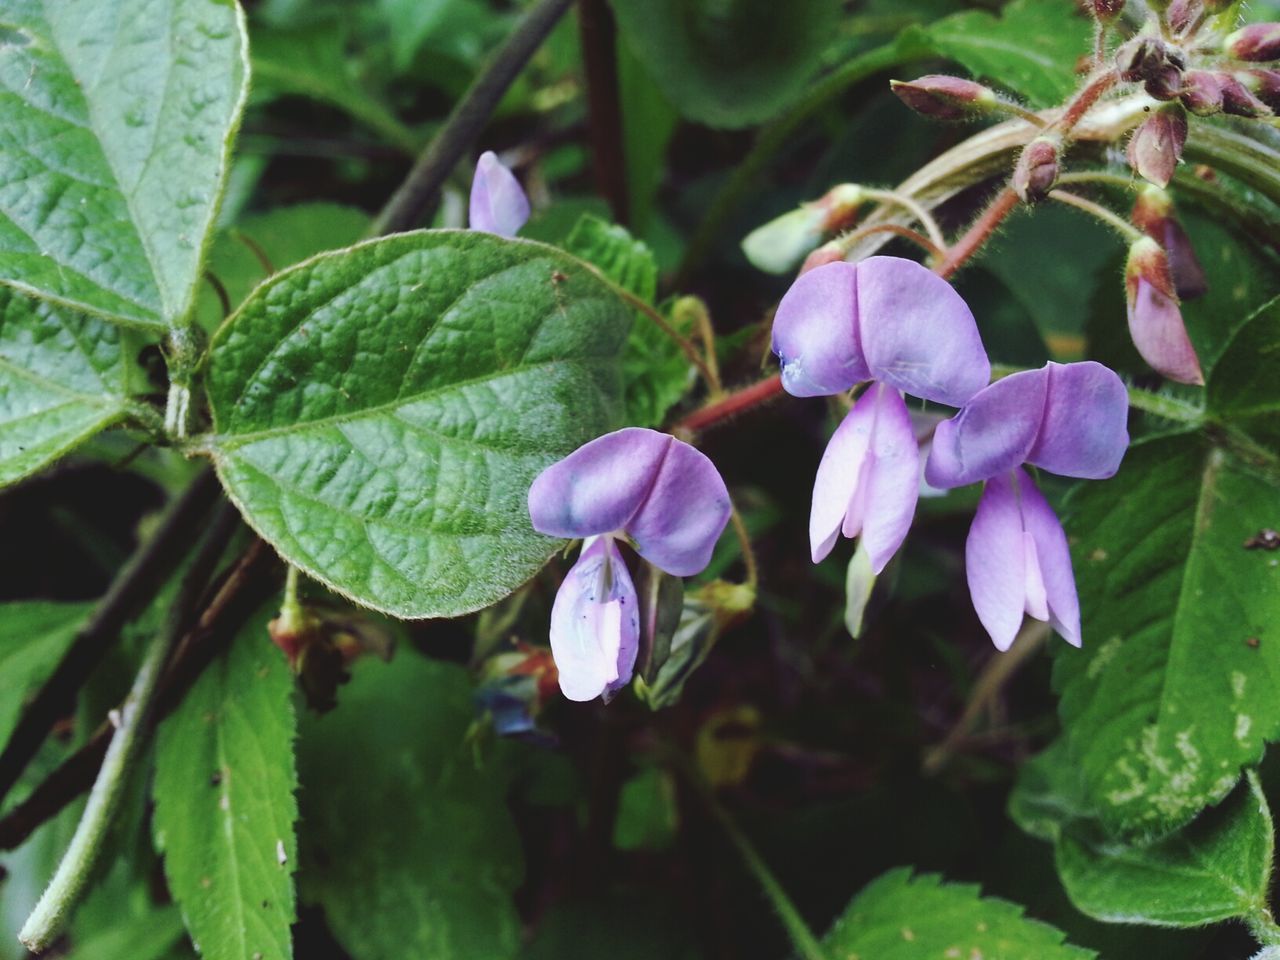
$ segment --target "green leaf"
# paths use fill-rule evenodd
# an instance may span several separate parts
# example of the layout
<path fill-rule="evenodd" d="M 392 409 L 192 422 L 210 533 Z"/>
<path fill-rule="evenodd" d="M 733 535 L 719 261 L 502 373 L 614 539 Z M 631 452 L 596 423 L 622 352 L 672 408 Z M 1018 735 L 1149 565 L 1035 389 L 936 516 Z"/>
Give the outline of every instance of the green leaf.
<path fill-rule="evenodd" d="M 325 202 L 313 202 L 281 207 L 249 216 L 218 234 L 211 246 L 207 268 L 222 285 L 232 308 L 240 305 L 256 285 L 263 281 L 270 271 L 261 256 L 276 270 L 293 265 L 318 253 L 352 245 L 364 235 L 369 223 L 369 216 L 356 208 Z M 201 285 L 196 317 L 207 330 L 214 331 L 225 318 L 221 301 L 213 287 L 207 283 Z"/>
<path fill-rule="evenodd" d="M 1062 737 L 1022 766 L 1008 802 L 1008 814 L 1024 832 L 1044 840 L 1057 841 L 1066 826 L 1076 821 L 1092 819 L 1095 815 L 1083 791 L 1078 769 L 1072 763 L 1066 738 Z"/>
<path fill-rule="evenodd" d="M 622 362 L 626 419 L 629 424 L 656 428 L 662 423 L 668 410 L 685 395 L 696 372 L 679 346 L 647 316 L 637 310 L 627 341 Z M 645 244 L 633 238 L 625 229 L 586 213 L 581 217 L 566 241 L 568 251 L 595 265 L 611 280 L 651 305 L 657 292 L 658 267 L 652 253 Z"/>
<path fill-rule="evenodd" d="M 982 957 L 994 960 L 1086 960 L 1096 954 L 1064 943 L 1064 934 L 1050 926 L 1024 917 L 1021 906 L 994 898 L 982 898 L 975 885 L 943 883 L 937 875 L 924 874 L 913 876 L 909 868 L 897 868 L 873 881 L 854 898 L 823 942 L 829 957 L 864 958 L 868 960 L 919 960 L 949 957 Z"/>
<path fill-rule="evenodd" d="M 557 548 L 558 542 L 533 532 L 527 513 L 527 489 L 541 469 L 614 426 L 620 403 L 619 357 L 631 312 L 584 264 L 550 247 L 475 232 L 433 231 L 398 235 L 315 258 L 264 283 L 213 339 L 207 380 L 216 435 L 208 439 L 223 483 L 247 520 L 291 562 L 341 594 L 399 617 L 451 616 L 488 606 L 532 576 Z"/>
<path fill-rule="evenodd" d="M 731 5 L 713 0 L 612 0 L 621 36 L 671 102 L 687 117 L 714 127 L 745 127 L 772 118 L 797 99 L 820 66 L 820 55 L 835 33 L 841 5 L 833 0 L 794 0 L 784 5 L 767 0 L 741 0 Z"/>
<path fill-rule="evenodd" d="M 1186 927 L 1235 918 L 1250 918 L 1266 911 L 1274 842 L 1271 815 L 1255 774 L 1219 807 L 1206 812 L 1186 829 L 1158 843 L 1143 847 L 1116 844 L 1093 832 L 1069 829 L 1060 839 L 1056 853 L 1057 868 L 1070 899 L 1080 911 L 1102 921 Z"/>
<path fill-rule="evenodd" d="M 1280 364 L 1280 297 L 1262 308 L 1241 327 L 1228 343 L 1219 361 L 1211 373 L 1207 390 L 1207 406 L 1211 415 L 1226 420 L 1266 446 L 1273 457 L 1280 453 L 1280 380 L 1274 375 Z"/>
<path fill-rule="evenodd" d="M 74 638 L 79 627 L 92 608 L 91 604 L 28 601 L 8 603 L 0 607 L 0 748 L 7 743 L 27 697 L 34 693 L 52 672 Z"/>
<path fill-rule="evenodd" d="M 35 472 L 127 415 L 130 363 L 124 350 L 121 330 L 102 320 L 39 302 L 11 289 L 0 288 L 0 485 L 11 484 Z"/>
<path fill-rule="evenodd" d="M 388 665 L 365 658 L 356 664 L 352 681 L 340 691 L 338 709 L 304 722 L 300 744 L 303 868 L 300 877 L 304 899 L 323 905 L 330 930 L 355 960 L 412 957 L 500 960 L 514 956 L 520 943 L 520 922 L 510 897 L 523 876 L 520 842 L 505 802 L 507 781 L 495 760 L 480 766 L 465 738 L 474 718 L 470 682 L 464 669 L 406 651 Z"/>
<path fill-rule="evenodd" d="M 205 960 L 279 960 L 292 957 L 290 926 L 295 916 L 292 874 L 295 864 L 296 777 L 293 752 L 295 718 L 291 697 L 293 679 L 281 652 L 269 641 L 266 612 L 253 617 L 223 654 L 207 668 L 173 714 L 159 727 L 153 793 L 155 801 L 154 830 L 172 895 L 180 907 L 192 940 Z"/>
<path fill-rule="evenodd" d="M 205 241 L 215 214 L 233 134 L 242 107 L 248 73 L 242 13 L 232 0 L 9 0 L 2 14 L 6 40 L 0 58 L 0 165 L 6 172 L 0 191 L 0 282 L 84 311 L 160 330 L 183 319 L 191 304 Z"/>
<path fill-rule="evenodd" d="M 1167 834 L 1231 792 L 1242 767 L 1258 762 L 1265 741 L 1280 735 L 1280 701 L 1275 692 L 1280 669 L 1280 563 L 1268 551 L 1246 549 L 1245 542 L 1260 530 L 1274 525 L 1280 488 L 1197 434 L 1182 434 L 1134 444 L 1115 478 L 1083 485 L 1072 500 L 1068 525 L 1083 616 L 1084 650 L 1061 649 L 1055 665 L 1055 683 L 1062 694 L 1060 712 L 1074 761 L 1080 766 L 1087 798 L 1110 831 L 1147 841 Z"/>
<path fill-rule="evenodd" d="M 1050 106 L 1066 100 L 1077 86 L 1076 63 L 1089 49 L 1091 24 L 1072 3 L 1061 0 L 1013 0 L 997 15 L 984 11 L 967 11 L 949 16 L 929 26 L 913 26 L 904 33 L 904 42 L 923 45 L 938 55 L 956 61 L 976 77 L 997 83 L 1027 98 L 1035 106 Z"/>

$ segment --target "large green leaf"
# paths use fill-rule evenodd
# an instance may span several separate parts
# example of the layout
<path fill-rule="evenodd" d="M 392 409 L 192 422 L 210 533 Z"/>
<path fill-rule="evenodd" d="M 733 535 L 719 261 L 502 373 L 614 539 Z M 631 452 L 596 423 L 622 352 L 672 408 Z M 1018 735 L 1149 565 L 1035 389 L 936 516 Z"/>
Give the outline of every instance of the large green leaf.
<path fill-rule="evenodd" d="M 743 0 L 730 4 L 714 0 L 612 0 L 622 38 L 670 100 L 686 117 L 717 127 L 742 127 L 768 120 L 794 101 L 820 66 L 820 55 L 835 33 L 840 6 L 836 0 L 792 0 L 784 5 L 770 0 Z"/>
<path fill-rule="evenodd" d="M 1210 377 L 1207 393 L 1207 404 L 1211 414 L 1227 423 L 1231 429 L 1241 431 L 1263 446 L 1274 462 L 1280 455 L 1280 378 L 1275 375 L 1280 366 L 1280 297 L 1270 302 L 1250 318 L 1231 338 Z"/>
<path fill-rule="evenodd" d="M 213 339 L 207 380 L 216 433 L 209 441 L 224 485 L 252 525 L 290 561 L 320 581 L 359 602 L 401 617 L 453 616 L 489 605 L 532 576 L 558 545 L 533 531 L 527 513 L 527 489 L 539 471 L 616 423 L 620 391 L 618 358 L 632 317 L 620 300 L 581 262 L 540 244 L 463 231 L 430 231 L 400 235 L 320 256 L 261 285 Z"/>
<path fill-rule="evenodd" d="M 903 37 L 907 43 L 922 43 L 935 53 L 957 62 L 977 77 L 995 82 L 1027 98 L 1034 106 L 1049 106 L 1068 98 L 1078 82 L 1075 70 L 1078 59 L 1088 51 L 1092 25 L 1070 0 L 1014 0 L 997 15 L 984 11 L 967 11 L 949 16 L 929 26 L 911 27 Z"/>
<path fill-rule="evenodd" d="M 43 303 L 10 289 L 0 288 L 0 485 L 9 484 L 32 474 L 84 441 L 127 415 L 130 366 L 119 329 L 102 320 Z"/>
<path fill-rule="evenodd" d="M 269 640 L 265 614 L 256 616 L 237 634 L 229 649 L 209 666 L 175 711 L 159 728 L 156 754 L 154 830 L 157 848 L 164 854 L 165 875 L 196 948 L 206 960 L 281 960 L 292 956 L 290 927 L 294 917 L 293 871 L 295 866 L 296 777 L 293 752 L 295 719 L 291 696 L 293 680 L 282 654 Z"/>
<path fill-rule="evenodd" d="M 0 14 L 0 170 L 0 281 L 48 299 L 127 322 L 161 328 L 179 321 L 190 307 L 205 239 L 214 217 L 233 134 L 248 81 L 243 19 L 235 0 L 8 0 Z"/>
<path fill-rule="evenodd" d="M 0 749 L 8 741 L 26 699 L 52 672 L 74 638 L 78 628 L 92 607 L 88 604 L 29 601 L 9 603 L 0 606 Z"/>
<path fill-rule="evenodd" d="M 1134 444 L 1116 478 L 1084 485 L 1074 497 L 1068 527 L 1084 619 L 1084 650 L 1063 650 L 1056 659 L 1055 682 L 1062 693 L 1061 716 L 1090 803 L 1110 830 L 1145 841 L 1169 833 L 1230 793 L 1243 766 L 1257 762 L 1265 741 L 1280 735 L 1280 565 L 1269 551 L 1245 549 L 1246 540 L 1275 523 L 1278 486 L 1199 434 L 1181 434 Z"/>
<path fill-rule="evenodd" d="M 622 364 L 626 418 L 629 424 L 646 427 L 659 427 L 670 408 L 681 399 L 690 387 L 695 371 L 679 345 L 649 317 L 637 310 L 625 347 Z M 652 253 L 644 243 L 634 239 L 626 229 L 585 213 L 565 241 L 569 251 L 596 266 L 611 280 L 649 304 L 653 303 L 657 291 L 658 269 Z"/>
<path fill-rule="evenodd" d="M 523 874 L 520 842 L 505 802 L 506 776 L 494 757 L 481 767 L 465 736 L 474 719 L 469 678 L 462 668 L 405 652 L 388 665 L 367 659 L 357 663 L 351 683 L 341 689 L 338 709 L 305 722 L 300 743 L 303 867 L 300 877 L 303 898 L 323 905 L 330 929 L 355 960 L 419 957 L 435 960 L 502 960 L 517 953 L 521 928 L 511 897 Z"/>
<path fill-rule="evenodd" d="M 832 958 L 857 957 L 878 960 L 922 960 L 955 956 L 959 958 L 985 957 L 994 960 L 1089 960 L 1095 953 L 1063 943 L 1064 935 L 1053 927 L 1024 917 L 1022 908 L 1008 901 L 982 897 L 975 885 L 943 883 L 937 875 L 912 875 L 911 869 L 899 868 L 882 875 L 857 894 L 823 942 L 827 953 Z"/>

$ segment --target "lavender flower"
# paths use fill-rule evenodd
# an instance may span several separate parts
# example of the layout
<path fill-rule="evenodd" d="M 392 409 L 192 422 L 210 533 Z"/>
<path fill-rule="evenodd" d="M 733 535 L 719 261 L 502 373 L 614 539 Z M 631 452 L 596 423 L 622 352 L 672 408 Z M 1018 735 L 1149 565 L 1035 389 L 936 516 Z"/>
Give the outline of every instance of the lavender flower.
<path fill-rule="evenodd" d="M 816 563 L 829 553 L 839 535 L 862 536 L 875 573 L 879 573 L 898 549 L 910 525 L 918 495 L 919 451 L 902 393 L 960 407 L 989 381 L 991 369 L 971 312 L 950 284 L 912 260 L 875 256 L 855 265 L 843 262 L 822 265 L 798 277 L 778 307 L 773 328 L 773 351 L 780 357 L 784 389 L 796 396 L 831 395 L 865 381 L 876 381 L 859 400 L 832 437 L 816 476 L 810 526 L 811 555 Z"/>
<path fill-rule="evenodd" d="M 631 681 L 640 637 L 639 606 L 635 587 L 617 544 L 626 540 L 644 559 L 673 576 L 690 576 L 704 569 L 732 511 L 727 490 L 715 466 L 699 451 L 667 434 L 640 428 L 626 428 L 593 440 L 538 475 L 529 492 L 529 510 L 534 528 L 542 533 L 563 538 L 586 538 L 579 558 L 562 583 L 552 610 L 550 638 L 564 696 L 578 702 L 611 695 Z"/>
<path fill-rule="evenodd" d="M 469 225 L 471 229 L 509 237 L 513 237 L 528 219 L 530 210 L 527 198 L 517 179 L 492 151 L 487 151 L 480 156 L 476 167 L 471 190 L 469 212 Z"/>

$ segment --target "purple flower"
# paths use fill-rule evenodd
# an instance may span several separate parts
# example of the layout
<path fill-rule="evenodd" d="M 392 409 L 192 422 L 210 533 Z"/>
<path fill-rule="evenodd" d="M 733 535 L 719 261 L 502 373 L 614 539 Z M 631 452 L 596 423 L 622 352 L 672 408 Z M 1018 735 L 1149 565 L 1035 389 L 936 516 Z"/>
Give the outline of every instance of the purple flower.
<path fill-rule="evenodd" d="M 673 576 L 690 576 L 704 570 L 732 512 L 727 490 L 715 466 L 699 451 L 667 434 L 640 428 L 626 428 L 593 440 L 538 475 L 529 492 L 529 509 L 533 527 L 541 533 L 564 538 L 585 538 L 582 553 L 562 584 L 553 607 L 550 636 L 562 690 L 569 699 L 583 701 L 602 695 L 607 698 L 631 680 L 640 633 L 637 593 L 616 542 L 625 539 L 644 559 Z"/>
<path fill-rule="evenodd" d="M 1198 357 L 1185 328 L 1166 252 L 1152 238 L 1144 237 L 1131 244 L 1125 273 L 1129 330 L 1135 346 L 1140 354 L 1154 369 L 1170 379 L 1187 384 L 1203 385 L 1204 380 Z"/>
<path fill-rule="evenodd" d="M 1025 462 L 1064 476 L 1101 479 L 1114 475 L 1127 448 L 1127 391 L 1117 374 L 1101 364 L 1090 361 L 1065 365 L 1051 362 L 1040 369 L 1017 373 L 995 382 L 975 395 L 956 417 L 937 426 L 925 472 L 926 482 L 934 487 L 949 488 L 985 480 L 1007 472 Z"/>
<path fill-rule="evenodd" d="M 475 170 L 470 197 L 469 224 L 471 229 L 509 237 L 513 237 L 529 218 L 530 209 L 527 198 L 517 179 L 492 151 L 486 151 L 480 157 Z"/>
<path fill-rule="evenodd" d="M 816 476 L 810 525 L 811 554 L 815 563 L 827 556 L 839 535 L 862 536 L 875 573 L 879 573 L 898 549 L 909 528 L 918 496 L 920 464 L 919 450 L 901 392 L 958 407 L 989 382 L 990 366 L 970 310 L 949 284 L 913 260 L 875 256 L 857 264 L 841 262 L 822 265 L 801 275 L 780 302 L 773 327 L 773 349 L 781 361 L 783 386 L 795 396 L 835 394 L 866 380 L 874 381 L 833 434 Z"/>
<path fill-rule="evenodd" d="M 1081 646 L 1079 607 L 1067 539 L 1055 514 L 1023 470 L 1017 468 L 990 479 L 986 485 L 966 542 L 966 574 L 976 612 L 998 650 L 1007 651 L 1017 635 L 1024 613 L 1050 623 L 1071 645 Z"/>

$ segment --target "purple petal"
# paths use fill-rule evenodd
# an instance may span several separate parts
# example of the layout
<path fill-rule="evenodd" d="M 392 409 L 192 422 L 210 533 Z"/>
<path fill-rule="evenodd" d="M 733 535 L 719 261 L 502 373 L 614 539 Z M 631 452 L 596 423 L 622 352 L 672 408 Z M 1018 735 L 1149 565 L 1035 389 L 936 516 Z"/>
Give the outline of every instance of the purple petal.
<path fill-rule="evenodd" d="M 1063 365 L 1050 362 L 1045 368 L 1048 385 L 1043 417 L 1034 446 L 1025 457 L 1027 462 L 1056 474 L 1087 479 L 1102 479 L 1114 476 L 1130 442 L 1127 431 L 1128 395 L 1123 383 L 1113 371 L 1099 363 L 1087 361 Z"/>
<path fill-rule="evenodd" d="M 639 627 L 637 598 L 632 580 L 612 538 L 603 537 L 586 544 L 578 560 L 566 576 L 557 594 L 551 615 L 550 640 L 562 692 L 569 700 L 586 701 L 615 692 L 630 681 L 638 647 Z"/>
<path fill-rule="evenodd" d="M 870 378 L 858 339 L 855 292 L 857 271 L 853 264 L 837 262 L 818 267 L 799 276 L 784 296 L 775 313 L 772 337 L 772 350 L 780 358 L 783 387 L 792 395 L 802 397 L 830 395 L 842 392 Z"/>
<path fill-rule="evenodd" d="M 816 477 L 810 524 L 811 553 L 817 563 L 829 553 L 840 531 L 851 538 L 860 534 L 875 574 L 879 574 L 898 549 L 910 527 L 918 495 L 919 454 L 910 416 L 899 392 L 882 384 L 874 384 L 858 401 L 831 438 Z"/>
<path fill-rule="evenodd" d="M 702 453 L 684 442 L 671 437 L 667 453 L 658 469 L 647 497 L 637 513 L 624 528 L 639 554 L 651 563 L 673 576 L 690 576 L 702 571 L 710 561 L 713 550 L 731 516 L 731 502 L 724 482 L 714 464 Z"/>
<path fill-rule="evenodd" d="M 858 334 L 870 376 L 917 397 L 959 407 L 990 382 L 990 365 L 971 311 L 949 283 L 915 261 L 892 257 L 872 257 L 857 264 L 857 300 Z"/>
<path fill-rule="evenodd" d="M 924 477 L 932 487 L 949 488 L 969 484 L 1005 473 L 1024 462 L 1036 442 L 1044 411 L 1049 380 L 1047 369 L 1019 372 L 996 382 L 977 393 L 954 419 L 942 422 L 936 429 Z"/>
<path fill-rule="evenodd" d="M 1067 538 L 1055 513 L 1039 491 L 1023 471 L 1018 470 L 1023 528 L 1033 541 L 1048 608 L 1048 617 L 1032 614 L 1040 619 L 1047 619 L 1067 642 L 1077 647 L 1081 646 L 1080 611 Z"/>
<path fill-rule="evenodd" d="M 528 200 L 517 179 L 492 151 L 487 151 L 480 156 L 475 172 L 470 197 L 469 224 L 471 229 L 510 237 L 515 235 L 528 219 L 530 211 Z"/>
<path fill-rule="evenodd" d="M 1144 278 L 1139 278 L 1128 308 L 1128 324 L 1133 341 L 1141 356 L 1157 371 L 1175 381 L 1200 385 L 1204 381 L 1197 355 L 1187 335 L 1180 309 L 1176 301 Z"/>
<path fill-rule="evenodd" d="M 966 541 L 966 574 L 974 608 L 998 650 L 1007 651 L 1013 642 L 1021 625 L 1026 605 L 1026 579 L 1023 530 L 1017 492 L 1013 485 L 1012 473 L 1005 473 L 987 481 Z"/>
<path fill-rule="evenodd" d="M 621 531 L 641 507 L 653 487 L 655 478 L 675 440 L 671 435 L 641 428 L 627 428 L 596 438 L 546 469 L 536 478 L 529 491 L 529 510 L 534 529 L 544 534 L 565 538 L 578 538 Z"/>

